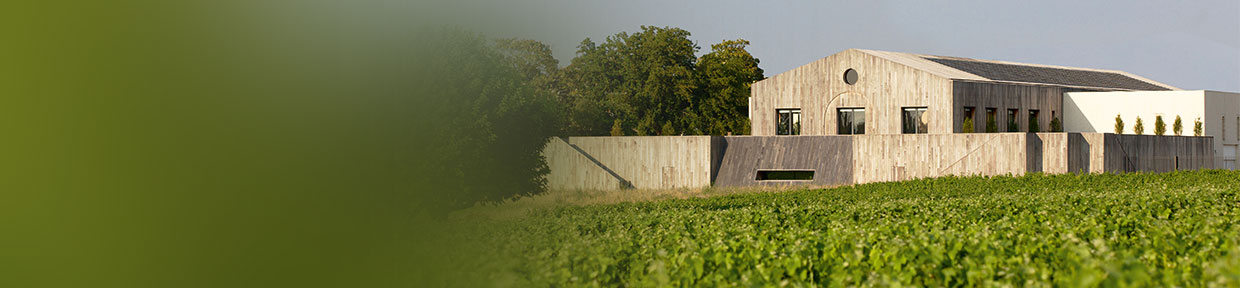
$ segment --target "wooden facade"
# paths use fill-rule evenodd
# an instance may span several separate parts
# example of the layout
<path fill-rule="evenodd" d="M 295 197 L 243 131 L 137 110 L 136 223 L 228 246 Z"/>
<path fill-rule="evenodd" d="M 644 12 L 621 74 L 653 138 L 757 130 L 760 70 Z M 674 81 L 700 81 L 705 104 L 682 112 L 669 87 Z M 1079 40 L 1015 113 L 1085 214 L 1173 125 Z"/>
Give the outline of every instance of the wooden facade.
<path fill-rule="evenodd" d="M 947 78 L 854 49 L 850 49 L 757 82 L 751 86 L 751 101 L 750 114 L 752 134 L 758 136 L 775 136 L 776 109 L 801 108 L 801 135 L 837 135 L 836 111 L 840 108 L 866 108 L 866 134 L 901 134 L 900 112 L 903 107 L 927 107 L 929 120 L 929 133 L 949 133 L 951 112 L 951 81 Z M 850 68 L 858 72 L 857 82 L 851 85 L 844 82 L 843 73 Z"/>
<path fill-rule="evenodd" d="M 1213 138 L 1122 135 L 1091 133 L 1030 133 L 1032 118 L 1040 131 L 1050 131 L 1053 118 L 1063 119 L 1064 93 L 1081 91 L 1172 90 L 1176 88 L 1124 72 L 856 49 L 849 49 L 752 84 L 749 110 L 753 136 L 727 136 L 571 137 L 554 142 L 545 150 L 552 173 L 547 178 L 552 189 L 608 189 L 625 188 L 656 189 L 717 186 L 792 185 L 832 186 L 956 175 L 1021 175 L 1027 173 L 1109 173 L 1143 171 L 1156 172 L 1214 168 Z M 864 134 L 840 136 L 839 119 L 841 109 L 864 109 Z M 799 136 L 777 136 L 778 109 L 800 109 Z M 904 135 L 903 114 L 905 108 L 924 109 L 925 130 Z M 986 133 L 988 109 L 993 109 L 997 133 Z M 965 132 L 963 122 L 971 114 L 974 129 Z M 1008 132 L 1009 120 L 1015 123 L 1016 131 Z"/>
<path fill-rule="evenodd" d="M 1080 86 L 989 79 L 937 63 L 930 59 L 964 59 L 946 57 L 868 50 L 850 49 L 756 82 L 751 87 L 750 114 L 752 135 L 775 136 L 776 109 L 801 109 L 801 135 L 837 135 L 837 111 L 841 108 L 865 108 L 865 134 L 902 134 L 902 108 L 924 107 L 929 134 L 985 132 L 988 107 L 995 109 L 998 132 L 1007 132 L 1008 109 L 1014 109 L 1019 132 L 1029 132 L 1029 111 L 1038 111 L 1037 120 L 1040 132 L 1050 131 L 1051 118 L 1063 118 L 1063 93 L 1083 91 L 1124 91 L 1124 87 Z M 1069 71 L 1085 73 L 1100 73 L 1135 81 L 1154 87 L 1175 89 L 1169 86 L 1123 72 L 967 59 L 986 64 L 1026 67 L 1051 71 Z M 974 131 L 963 131 L 965 107 L 974 107 Z M 860 76 L 854 84 L 844 82 L 844 73 L 851 68 Z"/>
<path fill-rule="evenodd" d="M 905 180 L 953 175 L 1022 175 L 1028 173 L 1088 173 L 1163 172 L 1214 168 L 1213 137 L 1125 135 L 1094 133 L 964 133 L 958 134 L 906 134 L 835 136 L 671 136 L 591 137 L 553 138 L 544 151 L 551 173 L 547 178 L 550 188 L 568 190 L 655 189 L 776 185 L 830 186 Z M 791 171 L 813 171 L 812 180 L 764 180 L 757 176 L 760 171 Z"/>

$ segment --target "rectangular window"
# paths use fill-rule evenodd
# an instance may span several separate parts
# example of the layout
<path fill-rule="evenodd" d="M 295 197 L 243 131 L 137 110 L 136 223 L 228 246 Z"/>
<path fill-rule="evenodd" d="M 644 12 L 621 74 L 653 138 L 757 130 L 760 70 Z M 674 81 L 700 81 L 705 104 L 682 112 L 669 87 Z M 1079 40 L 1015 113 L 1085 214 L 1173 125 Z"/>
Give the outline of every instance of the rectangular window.
<path fill-rule="evenodd" d="M 1040 122 L 1038 118 L 1040 110 L 1030 109 L 1029 112 L 1029 123 L 1028 132 L 1041 132 Z"/>
<path fill-rule="evenodd" d="M 1019 132 L 1018 117 L 1018 113 L 1019 109 L 1007 109 L 1007 132 Z"/>
<path fill-rule="evenodd" d="M 755 180 L 760 181 L 782 180 L 805 181 L 813 181 L 814 170 L 758 170 Z"/>
<path fill-rule="evenodd" d="M 991 123 L 997 123 L 997 108 L 986 108 L 986 123 L 984 124 L 987 128 L 986 132 L 993 132 L 997 132 L 997 127 L 995 127 L 994 131 L 991 130 Z"/>
<path fill-rule="evenodd" d="M 902 109 L 902 118 L 903 134 L 923 134 L 927 133 L 927 128 L 928 124 L 925 115 L 927 108 L 925 107 L 907 107 Z"/>
<path fill-rule="evenodd" d="M 962 121 L 962 128 L 964 121 L 971 122 L 974 127 L 978 126 L 974 117 L 975 111 L 975 107 L 964 107 L 964 117 Z M 966 133 L 972 133 L 976 131 L 963 131 Z M 976 130 L 976 128 L 973 129 Z"/>
<path fill-rule="evenodd" d="M 839 108 L 837 115 L 837 134 L 842 135 L 854 135 L 865 134 L 865 108 Z"/>
<path fill-rule="evenodd" d="M 799 135 L 801 126 L 800 109 L 777 109 L 777 120 L 776 135 Z"/>

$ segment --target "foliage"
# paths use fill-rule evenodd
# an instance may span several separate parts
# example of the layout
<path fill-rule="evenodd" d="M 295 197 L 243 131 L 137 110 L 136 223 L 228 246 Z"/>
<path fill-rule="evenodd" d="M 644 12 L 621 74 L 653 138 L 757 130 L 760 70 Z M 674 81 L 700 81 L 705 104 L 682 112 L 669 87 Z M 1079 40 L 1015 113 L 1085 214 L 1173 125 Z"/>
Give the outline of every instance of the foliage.
<path fill-rule="evenodd" d="M 501 40 L 492 45 L 483 37 L 468 31 L 453 29 L 441 29 L 422 36 L 432 40 L 424 43 L 425 57 L 417 59 L 416 67 L 432 70 L 425 79 L 416 79 L 417 87 L 423 95 L 433 95 L 407 112 L 418 114 L 424 122 L 417 125 L 428 130 L 424 139 L 427 155 L 424 159 L 409 159 L 414 163 L 416 176 L 425 180 L 428 188 L 454 192 L 437 196 L 448 207 L 463 207 L 480 201 L 490 202 L 540 193 L 546 188 L 543 176 L 549 171 L 541 154 L 547 139 L 559 130 L 556 102 L 548 91 L 535 88 L 535 81 L 556 69 L 554 59 L 549 57 L 549 49 L 534 43 L 509 40 Z"/>
<path fill-rule="evenodd" d="M 1133 130 L 1134 134 L 1139 135 L 1143 135 L 1144 131 L 1144 127 L 1142 119 L 1138 116 L 1135 121 L 1135 123 L 1133 127 Z"/>
<path fill-rule="evenodd" d="M 749 129 L 747 113 L 750 84 L 763 78 L 763 72 L 758 66 L 759 60 L 744 49 L 750 43 L 743 39 L 723 41 L 712 46 L 712 51 L 699 58 L 694 55 L 700 48 L 689 39 L 690 33 L 680 28 L 643 26 L 642 31 L 634 33 L 621 32 L 607 38 L 605 42 L 597 44 L 586 38 L 578 47 L 577 57 L 563 70 L 562 85 L 566 94 L 561 99 L 569 109 L 567 117 L 570 122 L 565 132 L 571 135 L 702 135 L 747 134 Z"/>
<path fill-rule="evenodd" d="M 1114 130 L 1115 134 L 1123 134 L 1124 129 L 1125 125 L 1124 122 L 1119 114 L 1116 115 L 1115 119 Z"/>
<path fill-rule="evenodd" d="M 1007 131 L 1010 132 L 1019 132 L 1019 128 L 1017 123 L 1016 120 L 1009 120 L 1008 123 Z"/>
<path fill-rule="evenodd" d="M 1051 132 L 1063 132 L 1063 127 L 1061 122 L 1058 117 L 1053 117 L 1055 118 L 1052 118 L 1049 125 L 1050 125 Z"/>
<path fill-rule="evenodd" d="M 1152 174 L 1077 174 L 982 177 L 949 177 L 890 183 L 875 183 L 826 189 L 619 204 L 542 208 L 522 217 L 463 222 L 454 234 L 464 251 L 473 251 L 489 257 L 462 257 L 450 278 L 465 286 L 861 286 L 1172 286 L 1240 286 L 1240 213 L 1239 172 L 1214 170 Z"/>
<path fill-rule="evenodd" d="M 1182 135 L 1183 129 L 1183 124 L 1180 116 L 1178 115 L 1177 115 L 1173 123 L 1173 131 L 1175 135 L 1180 136 Z"/>
<path fill-rule="evenodd" d="M 986 133 L 993 133 L 998 132 L 997 124 L 995 119 L 992 117 L 988 117 L 987 122 L 986 120 L 986 125 L 985 130 L 986 128 Z"/>
<path fill-rule="evenodd" d="M 1197 118 L 1194 122 L 1194 136 L 1203 136 L 1203 124 L 1199 117 L 1198 119 Z"/>
<path fill-rule="evenodd" d="M 970 118 L 966 118 L 963 123 L 962 126 L 963 133 L 973 133 L 975 128 L 973 122 L 974 121 Z"/>
<path fill-rule="evenodd" d="M 1163 120 L 1160 114 L 1156 116 L 1154 131 L 1155 135 L 1162 136 L 1165 134 L 1166 130 L 1166 124 Z"/>
<path fill-rule="evenodd" d="M 1028 132 L 1033 133 L 1041 132 L 1040 125 L 1037 119 L 1035 118 L 1031 118 L 1029 119 L 1028 128 Z"/>
<path fill-rule="evenodd" d="M 712 51 L 698 58 L 697 69 L 700 91 L 699 99 L 694 110 L 698 115 L 694 130 L 708 135 L 749 134 L 750 126 L 748 115 L 748 100 L 750 96 L 750 84 L 763 79 L 763 70 L 758 67 L 759 60 L 744 49 L 750 44 L 747 40 L 739 39 L 737 40 L 728 40 L 712 45 Z"/>

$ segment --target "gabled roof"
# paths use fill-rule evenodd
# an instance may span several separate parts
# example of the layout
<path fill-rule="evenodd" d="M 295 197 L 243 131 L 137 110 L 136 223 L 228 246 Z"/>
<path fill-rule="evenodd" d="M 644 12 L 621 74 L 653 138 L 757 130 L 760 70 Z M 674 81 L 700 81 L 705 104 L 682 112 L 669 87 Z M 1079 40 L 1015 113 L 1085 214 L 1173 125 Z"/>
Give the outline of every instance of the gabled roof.
<path fill-rule="evenodd" d="M 974 59 L 872 50 L 855 49 L 858 51 L 950 79 L 972 81 L 1048 85 L 1083 88 L 1090 88 L 1110 90 L 1180 90 L 1177 88 L 1122 71 L 1081 68 Z"/>

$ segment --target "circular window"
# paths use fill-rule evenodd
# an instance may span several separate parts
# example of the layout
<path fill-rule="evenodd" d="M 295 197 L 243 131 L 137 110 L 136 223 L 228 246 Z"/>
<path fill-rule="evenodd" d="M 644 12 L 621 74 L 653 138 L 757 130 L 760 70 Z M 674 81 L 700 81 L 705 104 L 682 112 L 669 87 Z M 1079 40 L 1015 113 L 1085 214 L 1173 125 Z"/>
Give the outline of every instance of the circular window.
<path fill-rule="evenodd" d="M 843 78 L 845 83 L 851 85 L 855 84 L 858 78 L 858 74 L 855 70 L 850 68 L 845 71 L 843 76 L 845 77 Z"/>

